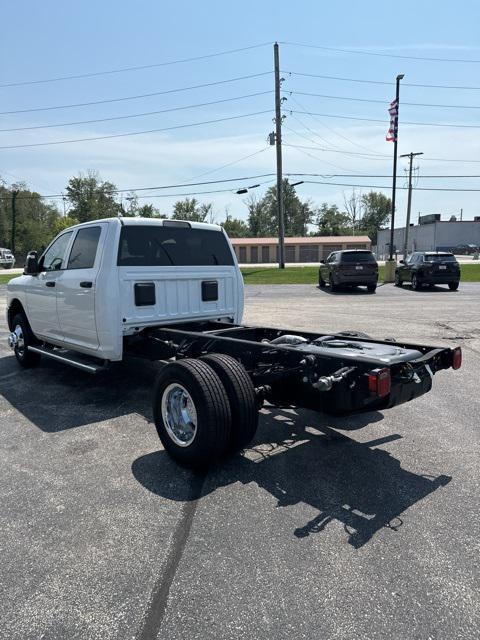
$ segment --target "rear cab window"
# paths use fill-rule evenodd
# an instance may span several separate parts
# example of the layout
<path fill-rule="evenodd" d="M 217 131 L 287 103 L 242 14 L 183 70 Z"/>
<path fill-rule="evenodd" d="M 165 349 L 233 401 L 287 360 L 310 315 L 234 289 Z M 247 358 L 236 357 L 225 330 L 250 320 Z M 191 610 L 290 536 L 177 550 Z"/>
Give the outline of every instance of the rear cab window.
<path fill-rule="evenodd" d="M 234 266 L 234 260 L 230 246 L 225 236 L 221 231 L 183 227 L 143 225 L 124 225 L 121 230 L 117 265 L 125 266 Z"/>

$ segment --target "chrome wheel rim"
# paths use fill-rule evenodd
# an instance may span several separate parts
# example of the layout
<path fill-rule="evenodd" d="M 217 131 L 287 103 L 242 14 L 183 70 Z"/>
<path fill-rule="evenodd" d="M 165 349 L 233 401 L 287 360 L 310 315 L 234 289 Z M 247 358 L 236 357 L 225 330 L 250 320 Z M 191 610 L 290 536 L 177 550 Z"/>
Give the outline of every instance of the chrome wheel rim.
<path fill-rule="evenodd" d="M 197 429 L 197 414 L 195 405 L 187 389 L 178 383 L 172 383 L 166 387 L 163 393 L 161 403 L 161 409 L 163 421 L 167 432 L 172 441 L 180 447 L 185 447 L 190 446 L 196 437 Z"/>
<path fill-rule="evenodd" d="M 16 325 L 13 333 L 16 335 L 15 352 L 21 357 L 23 357 L 25 350 L 25 342 L 22 328 L 20 325 Z"/>

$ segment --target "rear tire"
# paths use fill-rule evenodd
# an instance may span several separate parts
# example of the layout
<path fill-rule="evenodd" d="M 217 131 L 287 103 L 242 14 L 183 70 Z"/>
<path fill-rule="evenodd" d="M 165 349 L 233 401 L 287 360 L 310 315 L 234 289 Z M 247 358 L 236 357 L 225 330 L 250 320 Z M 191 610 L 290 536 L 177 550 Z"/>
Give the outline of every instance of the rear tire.
<path fill-rule="evenodd" d="M 251 442 L 257 430 L 259 417 L 257 400 L 254 386 L 251 379 L 243 365 L 229 355 L 219 354 L 208 354 L 200 358 L 213 369 L 220 379 L 225 389 L 229 400 L 232 419 L 232 424 L 229 448 L 233 452 L 243 449 Z"/>
<path fill-rule="evenodd" d="M 30 351 L 28 347 L 35 344 L 36 340 L 31 330 L 27 320 L 23 313 L 20 313 L 13 317 L 12 326 L 13 328 L 12 333 L 16 333 L 18 342 L 14 348 L 14 352 L 18 363 L 24 368 L 31 368 L 37 366 L 41 359 L 41 355 L 37 353 Z"/>
<path fill-rule="evenodd" d="M 230 440 L 231 424 L 231 413 L 227 393 L 215 371 L 205 361 L 186 359 L 181 361 L 167 364 L 160 372 L 156 381 L 153 398 L 153 408 L 155 425 L 160 439 L 165 449 L 175 461 L 184 466 L 197 469 L 207 467 L 215 463 L 226 451 Z"/>
<path fill-rule="evenodd" d="M 448 283 L 448 286 L 451 291 L 455 291 L 457 290 L 459 286 L 459 282 L 455 282 L 451 283 Z"/>

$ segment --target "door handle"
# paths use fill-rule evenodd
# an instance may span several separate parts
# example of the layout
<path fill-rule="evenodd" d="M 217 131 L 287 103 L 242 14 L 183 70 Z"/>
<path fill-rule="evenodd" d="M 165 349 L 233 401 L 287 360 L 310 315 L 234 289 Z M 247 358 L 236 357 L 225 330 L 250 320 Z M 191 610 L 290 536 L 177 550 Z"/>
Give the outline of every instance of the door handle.
<path fill-rule="evenodd" d="M 83 281 L 81 282 L 80 283 L 80 287 L 85 288 L 92 288 L 93 284 L 91 281 Z"/>
<path fill-rule="evenodd" d="M 46 287 L 55 287 L 55 281 L 47 281 L 45 284 Z"/>

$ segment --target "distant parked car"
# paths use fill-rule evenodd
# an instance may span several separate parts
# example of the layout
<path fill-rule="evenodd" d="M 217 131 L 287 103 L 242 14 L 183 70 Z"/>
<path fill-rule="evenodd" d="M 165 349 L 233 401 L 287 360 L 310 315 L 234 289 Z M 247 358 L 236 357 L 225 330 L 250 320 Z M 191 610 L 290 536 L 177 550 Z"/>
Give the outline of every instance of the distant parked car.
<path fill-rule="evenodd" d="M 405 282 L 410 282 L 413 290 L 417 290 L 425 285 L 432 286 L 438 284 L 448 284 L 450 290 L 457 290 L 459 285 L 460 277 L 460 267 L 454 255 L 449 252 L 414 252 L 405 260 L 401 260 L 395 272 L 395 286 L 401 286 Z"/>
<path fill-rule="evenodd" d="M 319 287 L 322 288 L 328 283 L 333 292 L 340 286 L 366 286 L 369 292 L 375 292 L 378 279 L 378 264 L 372 252 L 367 250 L 345 250 L 332 252 L 328 257 L 326 261 L 322 260 L 319 269 Z"/>
<path fill-rule="evenodd" d="M 14 266 L 15 260 L 14 256 L 10 250 L 4 248 L 0 248 L 0 266 L 1 266 L 6 269 L 10 269 Z"/>
<path fill-rule="evenodd" d="M 479 247 L 477 245 L 473 244 L 460 244 L 452 248 L 452 253 L 456 255 L 472 255 L 479 251 Z"/>

